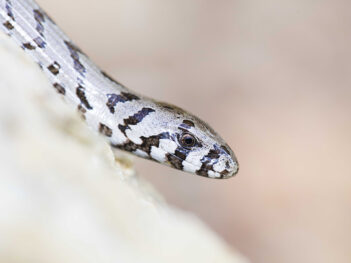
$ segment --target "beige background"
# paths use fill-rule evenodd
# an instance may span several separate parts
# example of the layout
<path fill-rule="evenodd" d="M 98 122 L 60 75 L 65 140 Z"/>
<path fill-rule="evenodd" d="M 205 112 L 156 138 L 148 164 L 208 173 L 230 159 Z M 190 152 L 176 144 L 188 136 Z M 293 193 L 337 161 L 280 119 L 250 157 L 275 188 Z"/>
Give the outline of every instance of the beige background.
<path fill-rule="evenodd" d="M 98 64 L 122 83 L 136 91 L 186 108 L 209 122 L 233 147 L 239 159 L 240 171 L 236 178 L 220 181 L 207 179 L 186 174 L 143 160 L 136 160 L 138 171 L 162 192 L 170 203 L 198 215 L 226 240 L 254 262 L 351 262 L 351 174 L 348 160 L 351 153 L 350 79 L 351 15 L 351 2 L 346 0 L 327 1 L 299 0 L 220 0 L 216 1 L 184 0 L 80 0 L 68 1 L 41 0 L 38 1 L 75 42 Z"/>

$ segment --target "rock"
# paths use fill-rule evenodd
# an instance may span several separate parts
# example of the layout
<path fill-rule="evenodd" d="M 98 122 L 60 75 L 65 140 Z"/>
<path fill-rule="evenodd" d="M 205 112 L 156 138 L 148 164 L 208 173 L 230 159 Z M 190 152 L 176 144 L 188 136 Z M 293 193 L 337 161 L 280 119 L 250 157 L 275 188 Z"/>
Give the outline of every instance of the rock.
<path fill-rule="evenodd" d="M 112 151 L 104 139 L 90 130 L 80 118 L 76 110 L 66 104 L 61 96 L 55 91 L 39 68 L 8 36 L 1 34 L 0 39 L 0 178 L 0 262 L 52 262 L 78 263 L 101 262 L 202 262 L 247 262 L 244 258 L 230 248 L 195 216 L 168 206 L 157 192 L 146 182 L 137 177 L 129 161 L 123 163 L 116 161 Z"/>

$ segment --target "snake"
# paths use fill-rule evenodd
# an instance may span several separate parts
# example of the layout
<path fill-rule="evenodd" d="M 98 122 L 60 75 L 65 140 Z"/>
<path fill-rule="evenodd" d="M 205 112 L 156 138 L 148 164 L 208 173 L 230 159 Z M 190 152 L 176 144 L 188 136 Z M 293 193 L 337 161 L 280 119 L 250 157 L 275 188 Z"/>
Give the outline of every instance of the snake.
<path fill-rule="evenodd" d="M 75 45 L 38 4 L 32 0 L 0 0 L 0 26 L 2 31 L 13 39 L 41 68 L 58 94 L 78 111 L 89 127 L 106 138 L 111 147 L 132 153 L 133 155 L 158 162 L 182 171 L 210 178 L 220 179 L 233 177 L 238 171 L 239 167 L 237 159 L 233 151 L 217 132 L 212 129 L 208 124 L 196 116 L 174 105 L 158 101 L 146 96 L 134 92 L 115 80 L 93 63 L 81 49 Z"/>

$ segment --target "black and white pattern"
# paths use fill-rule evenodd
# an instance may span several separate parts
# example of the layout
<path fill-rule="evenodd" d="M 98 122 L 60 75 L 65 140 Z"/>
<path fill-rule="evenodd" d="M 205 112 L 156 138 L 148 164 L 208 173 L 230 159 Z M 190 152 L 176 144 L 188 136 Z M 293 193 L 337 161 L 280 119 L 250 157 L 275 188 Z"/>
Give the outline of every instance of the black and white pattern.
<path fill-rule="evenodd" d="M 238 170 L 238 163 L 233 152 L 217 133 L 204 122 L 195 116 L 177 107 L 155 101 L 151 99 L 135 94 L 114 80 L 96 66 L 57 26 L 33 0 L 0 0 L 0 26 L 3 31 L 14 39 L 20 47 L 30 54 L 46 74 L 56 91 L 70 103 L 74 105 L 90 127 L 99 132 L 108 139 L 112 147 L 131 152 L 138 156 L 156 161 L 184 171 L 211 178 L 227 178 L 236 174 Z"/>

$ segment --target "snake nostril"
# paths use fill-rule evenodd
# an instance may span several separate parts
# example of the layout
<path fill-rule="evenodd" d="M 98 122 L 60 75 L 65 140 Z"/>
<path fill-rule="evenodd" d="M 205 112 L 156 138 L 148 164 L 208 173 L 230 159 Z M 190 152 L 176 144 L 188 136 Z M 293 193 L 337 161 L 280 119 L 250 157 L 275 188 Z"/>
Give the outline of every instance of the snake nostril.
<path fill-rule="evenodd" d="M 230 165 L 229 161 L 226 161 L 225 163 L 226 169 L 230 169 Z"/>

